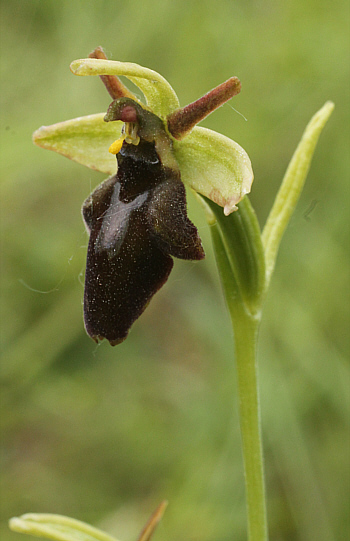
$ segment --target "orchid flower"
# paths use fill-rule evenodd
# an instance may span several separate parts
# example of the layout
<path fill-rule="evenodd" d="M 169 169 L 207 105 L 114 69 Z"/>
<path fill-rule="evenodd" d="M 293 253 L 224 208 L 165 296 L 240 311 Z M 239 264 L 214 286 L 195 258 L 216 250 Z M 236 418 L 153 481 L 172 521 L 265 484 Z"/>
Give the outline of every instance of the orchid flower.
<path fill-rule="evenodd" d="M 87 59 L 72 61 L 70 69 L 77 76 L 100 75 L 113 99 L 129 98 L 140 105 L 145 111 L 149 111 L 160 118 L 171 145 L 171 153 L 180 170 L 183 183 L 223 207 L 226 215 L 237 209 L 236 204 L 250 191 L 253 178 L 251 163 L 247 154 L 238 144 L 227 137 L 208 129 L 195 125 L 218 107 L 240 92 L 241 84 L 237 77 L 233 77 L 190 105 L 181 109 L 175 91 L 163 77 L 154 71 L 135 64 L 107 60 L 101 48 L 97 48 Z M 110 124 L 104 121 L 105 113 L 100 113 L 74 119 L 49 126 L 40 127 L 33 135 L 34 143 L 43 148 L 53 150 L 90 168 L 112 175 L 116 173 L 116 160 L 108 152 L 111 143 L 120 137 L 123 127 L 123 121 L 117 121 Z M 146 102 L 146 106 L 122 84 L 117 76 L 125 76 L 143 92 Z"/>
<path fill-rule="evenodd" d="M 96 114 L 41 128 L 34 133 L 34 142 L 39 146 L 53 150 L 87 166 L 113 175 L 96 189 L 83 205 L 83 216 L 90 238 L 85 279 L 84 308 L 85 328 L 95 342 L 106 337 L 113 346 L 125 339 L 133 322 L 139 317 L 157 290 L 166 282 L 173 265 L 173 257 L 195 260 L 203 259 L 204 253 L 197 230 L 187 216 L 184 183 L 203 196 L 222 206 L 226 215 L 237 209 L 236 205 L 250 189 L 253 178 L 251 163 L 246 153 L 238 144 L 224 136 L 196 125 L 199 121 L 240 91 L 240 81 L 233 77 L 190 105 L 180 109 L 178 98 L 169 83 L 157 73 L 135 64 L 108 61 L 101 48 L 97 48 L 88 59 L 74 61 L 70 67 L 75 75 L 100 75 L 113 100 L 106 114 Z M 142 90 L 146 101 L 146 106 L 117 79 L 122 74 Z"/>
<path fill-rule="evenodd" d="M 53 150 L 91 168 L 113 175 L 95 190 L 83 205 L 83 216 L 90 238 L 88 251 L 84 301 L 85 325 L 88 333 L 95 341 L 106 337 L 113 346 L 125 339 L 132 323 L 143 311 L 154 294 L 166 281 L 173 264 L 172 257 L 199 260 L 205 256 L 197 230 L 187 216 L 184 183 L 202 196 L 210 225 L 216 259 L 235 335 L 235 352 L 247 500 L 248 540 L 267 541 L 267 528 L 256 357 L 257 338 L 263 303 L 273 272 L 281 239 L 301 194 L 319 136 L 334 108 L 333 102 L 327 102 L 311 119 L 293 156 L 262 232 L 253 208 L 245 195 L 250 192 L 253 176 L 250 160 L 245 151 L 230 139 L 196 124 L 240 91 L 241 84 L 234 76 L 193 103 L 182 108 L 172 87 L 160 74 L 136 64 L 108 61 L 101 48 L 97 48 L 88 58 L 72 62 L 71 71 L 78 76 L 99 75 L 113 99 L 107 113 L 96 114 L 41 128 L 34 133 L 34 142 L 41 147 Z M 146 101 L 145 105 L 123 85 L 117 76 L 125 76 L 143 92 Z"/>

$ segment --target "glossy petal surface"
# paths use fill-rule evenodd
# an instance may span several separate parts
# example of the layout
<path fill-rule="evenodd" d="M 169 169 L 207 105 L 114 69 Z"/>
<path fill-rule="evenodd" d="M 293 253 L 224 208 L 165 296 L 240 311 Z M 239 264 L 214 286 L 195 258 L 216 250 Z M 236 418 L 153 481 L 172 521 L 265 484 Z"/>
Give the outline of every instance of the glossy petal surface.
<path fill-rule="evenodd" d="M 84 298 L 84 314 L 86 331 L 96 341 L 105 338 L 114 346 L 125 339 L 133 322 L 140 316 L 153 296 L 167 280 L 173 265 L 172 255 L 186 259 L 203 259 L 204 253 L 197 230 L 187 217 L 185 191 L 177 172 L 163 166 L 155 150 L 155 143 L 141 142 L 136 146 L 124 143 L 118 157 L 118 173 L 101 184 L 84 203 L 83 216 L 90 236 L 87 258 Z"/>
<path fill-rule="evenodd" d="M 146 214 L 147 210 L 146 201 L 150 194 L 140 195 L 128 204 L 120 199 L 120 184 L 115 176 L 103 198 L 92 196 L 94 210 L 98 206 L 99 210 L 90 222 L 92 226 L 88 249 L 85 283 L 84 302 L 84 314 L 86 330 L 94 340 L 107 338 L 113 346 L 125 339 L 132 324 L 143 312 L 151 298 L 166 281 L 173 265 L 172 258 L 162 252 L 150 235 Z"/>

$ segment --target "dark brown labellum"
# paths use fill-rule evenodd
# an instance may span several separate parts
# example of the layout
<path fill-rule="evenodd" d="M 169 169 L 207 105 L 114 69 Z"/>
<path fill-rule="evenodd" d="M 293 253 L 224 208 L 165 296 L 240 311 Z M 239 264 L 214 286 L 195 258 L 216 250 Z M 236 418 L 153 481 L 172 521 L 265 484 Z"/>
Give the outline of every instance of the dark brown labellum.
<path fill-rule="evenodd" d="M 86 331 L 96 341 L 105 338 L 114 346 L 125 339 L 132 324 L 142 313 L 152 297 L 166 281 L 173 266 L 172 256 L 184 259 L 199 260 L 204 258 L 204 253 L 197 230 L 187 216 L 185 190 L 178 171 L 163 165 L 157 152 L 155 143 L 141 139 L 138 145 L 124 143 L 118 157 L 118 173 L 104 182 L 92 193 L 83 205 L 83 217 L 90 235 L 87 258 L 84 299 L 84 315 Z M 127 116 L 134 121 L 132 110 L 127 110 Z"/>

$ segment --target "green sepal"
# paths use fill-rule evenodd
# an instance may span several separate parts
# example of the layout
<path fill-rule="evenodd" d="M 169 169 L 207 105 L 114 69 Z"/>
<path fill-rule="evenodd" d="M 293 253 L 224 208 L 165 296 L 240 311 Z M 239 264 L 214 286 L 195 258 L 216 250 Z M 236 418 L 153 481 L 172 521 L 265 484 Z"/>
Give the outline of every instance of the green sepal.
<path fill-rule="evenodd" d="M 111 123 L 104 122 L 105 113 L 100 113 L 77 118 L 48 126 L 43 126 L 34 132 L 33 137 L 33 141 L 37 146 L 57 152 L 73 160 L 94 170 L 97 170 L 110 175 L 115 173 L 117 169 L 116 157 L 108 152 L 109 147 L 114 141 L 120 137 L 123 123 L 118 121 Z"/>

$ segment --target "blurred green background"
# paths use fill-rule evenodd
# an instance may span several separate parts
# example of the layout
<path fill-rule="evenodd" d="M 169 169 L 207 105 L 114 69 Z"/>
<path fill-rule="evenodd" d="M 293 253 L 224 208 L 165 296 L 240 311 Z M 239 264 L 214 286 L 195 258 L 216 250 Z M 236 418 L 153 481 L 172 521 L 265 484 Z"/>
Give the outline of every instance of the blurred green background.
<path fill-rule="evenodd" d="M 1 540 L 16 541 L 24 538 L 7 530 L 7 518 L 27 512 L 51 512 L 70 515 L 103 528 L 123 541 L 134 540 L 150 513 L 164 497 L 171 502 L 154 539 L 194 541 L 245 541 L 245 501 L 231 327 L 217 276 L 208 227 L 196 199 L 189 193 L 189 213 L 199 228 L 208 255 L 204 263 L 177 262 L 168 282 L 133 327 L 128 340 L 114 349 L 106 342 L 97 347 L 84 333 L 82 314 L 83 278 L 87 238 L 80 214 L 81 203 L 104 176 L 32 145 L 31 133 L 40 126 L 107 109 L 110 99 L 98 78 L 75 78 L 69 71 L 69 63 L 102 44 L 111 59 L 135 62 L 160 72 L 175 88 L 184 106 L 234 74 L 242 80 L 242 93 L 202 123 L 238 141 L 251 156 L 255 177 L 251 199 L 262 226 L 290 158 L 310 117 L 330 98 L 337 106 L 319 142 L 305 190 L 283 241 L 265 310 L 260 337 L 259 360 L 263 430 L 271 540 L 321 541 L 347 538 L 349 475 L 348 255 L 349 161 L 349 22 L 347 1 L 215 0 L 144 0 L 140 2 L 97 0 L 93 2 L 62 0 L 56 2 L 18 1 L 1 3 L 1 52 L 2 282 L 2 422 Z"/>

